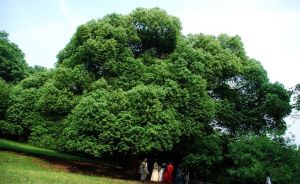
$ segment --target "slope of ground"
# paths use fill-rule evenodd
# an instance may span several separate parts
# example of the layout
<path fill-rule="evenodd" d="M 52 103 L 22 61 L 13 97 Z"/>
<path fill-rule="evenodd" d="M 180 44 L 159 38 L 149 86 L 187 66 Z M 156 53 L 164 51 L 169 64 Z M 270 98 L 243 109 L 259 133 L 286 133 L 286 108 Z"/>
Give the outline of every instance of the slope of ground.
<path fill-rule="evenodd" d="M 95 161 L 91 160 L 59 153 L 49 150 L 39 148 L 2 139 L 0 139 L 0 181 L 5 184 L 8 183 L 14 184 L 15 183 L 52 183 L 70 183 L 74 184 L 78 183 L 112 183 L 116 184 L 121 183 L 136 184 L 140 182 L 127 180 L 129 177 L 124 169 L 116 164 L 102 161 Z"/>

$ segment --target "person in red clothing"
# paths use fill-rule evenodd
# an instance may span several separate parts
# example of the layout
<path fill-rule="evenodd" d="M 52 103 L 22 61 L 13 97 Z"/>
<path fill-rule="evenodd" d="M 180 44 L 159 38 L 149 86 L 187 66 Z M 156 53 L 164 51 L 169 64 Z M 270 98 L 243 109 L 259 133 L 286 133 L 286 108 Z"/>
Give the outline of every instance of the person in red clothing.
<path fill-rule="evenodd" d="M 166 168 L 166 170 L 164 174 L 164 180 L 162 180 L 166 183 L 171 183 L 172 181 L 172 175 L 174 168 L 174 167 L 170 161 Z"/>

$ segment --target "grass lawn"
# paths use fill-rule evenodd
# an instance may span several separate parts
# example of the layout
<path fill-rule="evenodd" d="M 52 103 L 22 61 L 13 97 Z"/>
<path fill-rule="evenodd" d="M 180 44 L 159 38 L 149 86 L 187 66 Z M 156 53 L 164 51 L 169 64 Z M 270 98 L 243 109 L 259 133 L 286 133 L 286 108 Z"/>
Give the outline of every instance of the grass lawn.
<path fill-rule="evenodd" d="M 55 183 L 63 184 L 92 184 L 96 183 L 111 184 L 138 184 L 139 182 L 135 181 L 116 179 L 109 178 L 101 176 L 90 176 L 81 174 L 65 172 L 65 171 L 55 168 L 52 164 L 43 159 L 35 157 L 37 155 L 42 157 L 49 157 L 62 159 L 75 160 L 82 160 L 82 158 L 59 153 L 53 151 L 42 149 L 27 145 L 5 140 L 0 138 L 0 184 L 27 184 L 31 183 L 38 184 L 57 184 Z M 21 152 L 26 153 L 26 155 L 21 153 Z"/>
<path fill-rule="evenodd" d="M 16 142 L 8 140 L 2 139 L 0 139 L 0 149 L 5 150 L 17 152 L 22 153 L 24 153 L 35 156 L 44 157 L 56 158 L 66 160 L 89 161 L 88 160 L 88 159 L 83 158 L 69 155 L 67 154 L 59 153 L 54 151 L 36 147 L 29 145 Z"/>

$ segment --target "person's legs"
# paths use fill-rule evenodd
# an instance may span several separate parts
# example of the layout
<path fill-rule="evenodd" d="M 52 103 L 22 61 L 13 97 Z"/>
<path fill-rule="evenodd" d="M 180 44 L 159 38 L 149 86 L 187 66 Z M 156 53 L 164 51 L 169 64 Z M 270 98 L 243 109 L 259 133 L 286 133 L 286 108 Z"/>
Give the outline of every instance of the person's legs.
<path fill-rule="evenodd" d="M 146 172 L 142 172 L 141 175 L 141 180 L 145 180 L 147 175 Z"/>

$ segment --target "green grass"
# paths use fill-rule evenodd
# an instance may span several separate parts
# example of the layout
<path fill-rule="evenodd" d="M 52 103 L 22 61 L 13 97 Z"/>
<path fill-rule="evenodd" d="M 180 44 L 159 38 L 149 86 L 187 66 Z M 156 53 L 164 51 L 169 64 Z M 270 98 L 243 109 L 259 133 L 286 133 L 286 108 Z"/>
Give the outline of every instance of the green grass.
<path fill-rule="evenodd" d="M 0 139 L 0 149 L 5 150 L 17 152 L 22 153 L 27 153 L 25 154 L 41 157 L 47 157 L 66 160 L 73 161 L 71 160 L 82 161 L 91 161 L 89 160 L 84 158 L 73 156 L 66 154 L 61 153 L 50 150 L 35 147 L 30 145 L 19 143 L 16 142 L 3 139 Z"/>
<path fill-rule="evenodd" d="M 0 139 L 0 183 L 3 184 L 47 184 L 95 184 L 138 184 L 139 182 L 117 179 L 113 179 L 105 177 L 99 176 L 91 176 L 73 173 L 65 172 L 54 167 L 50 163 L 40 158 L 52 158 L 66 160 L 73 160 L 82 161 L 87 159 L 60 153 L 53 151 L 15 142 L 2 139 Z"/>
<path fill-rule="evenodd" d="M 18 154 L 11 152 L 4 151 L 0 151 L 0 183 L 5 184 L 41 184 L 53 184 L 57 183 L 64 184 L 122 184 L 137 184 L 138 182 L 124 180 L 112 179 L 103 177 L 89 176 L 83 175 L 64 172 L 53 169 L 48 163 L 37 158 Z"/>

